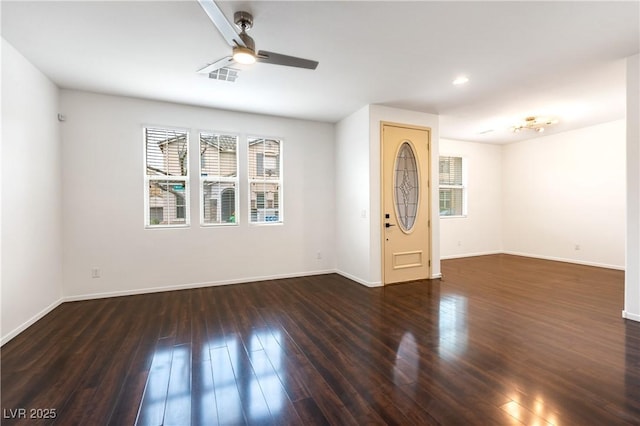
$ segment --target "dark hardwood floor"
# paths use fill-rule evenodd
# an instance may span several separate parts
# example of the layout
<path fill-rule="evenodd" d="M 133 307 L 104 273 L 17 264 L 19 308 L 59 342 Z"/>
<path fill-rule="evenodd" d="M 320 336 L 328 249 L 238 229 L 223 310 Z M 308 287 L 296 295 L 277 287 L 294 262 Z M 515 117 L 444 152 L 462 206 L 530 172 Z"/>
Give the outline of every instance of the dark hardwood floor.
<path fill-rule="evenodd" d="M 443 261 L 444 279 L 369 289 L 337 275 L 329 275 L 70 303 L 63 304 L 2 348 L 1 358 L 2 424 L 112 425 L 321 424 L 344 425 L 386 424 L 417 425 L 613 425 L 640 424 L 640 324 L 620 318 L 623 305 L 623 272 L 505 255 Z M 54 419 L 33 419 L 48 415 Z"/>

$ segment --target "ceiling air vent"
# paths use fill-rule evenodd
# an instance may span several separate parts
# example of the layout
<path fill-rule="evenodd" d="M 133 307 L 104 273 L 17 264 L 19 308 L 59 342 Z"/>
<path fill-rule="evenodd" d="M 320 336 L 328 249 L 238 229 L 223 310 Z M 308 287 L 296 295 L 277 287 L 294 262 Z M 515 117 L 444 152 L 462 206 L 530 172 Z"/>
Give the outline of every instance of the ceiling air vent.
<path fill-rule="evenodd" d="M 231 68 L 225 67 L 213 71 L 209 74 L 209 78 L 217 80 L 233 82 L 237 79 L 238 75 L 238 70 Z"/>

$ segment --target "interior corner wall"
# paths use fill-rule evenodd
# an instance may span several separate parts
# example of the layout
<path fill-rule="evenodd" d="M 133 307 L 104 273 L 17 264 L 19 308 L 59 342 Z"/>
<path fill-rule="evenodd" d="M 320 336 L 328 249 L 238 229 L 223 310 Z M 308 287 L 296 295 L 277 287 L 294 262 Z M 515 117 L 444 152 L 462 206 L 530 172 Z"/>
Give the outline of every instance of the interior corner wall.
<path fill-rule="evenodd" d="M 627 59 L 627 116 L 626 129 L 627 173 L 626 177 L 627 187 L 627 222 L 626 259 L 624 318 L 640 321 L 640 55 L 636 55 Z"/>
<path fill-rule="evenodd" d="M 1 344 L 5 343 L 61 303 L 62 299 L 61 169 L 61 140 L 58 120 L 59 89 L 6 41 L 2 39 L 2 199 L 1 210 L 2 222 L 1 279 L 2 283 Z"/>
<path fill-rule="evenodd" d="M 336 230 L 336 268 L 339 273 L 355 281 L 368 286 L 375 286 L 381 284 L 373 279 L 370 272 L 371 246 L 370 224 L 371 210 L 371 183 L 369 175 L 369 106 L 365 106 L 337 123 L 335 127 L 335 136 L 336 146 L 335 150 L 336 208 L 335 212 Z"/>
<path fill-rule="evenodd" d="M 67 119 L 62 127 L 64 168 L 63 172 L 64 206 L 63 212 L 64 254 L 63 260 L 65 300 L 74 300 L 306 275 L 335 271 L 334 220 L 334 124 L 283 118 L 74 91 L 61 90 L 61 108 Z M 190 204 L 190 228 L 144 229 L 144 196 L 143 129 L 145 125 L 177 127 L 189 130 Z M 198 131 L 226 131 L 240 136 L 239 181 L 240 213 L 238 226 L 206 227 L 200 226 L 199 163 Z M 283 138 L 283 224 L 249 225 L 249 193 L 246 160 L 243 156 L 243 142 L 249 136 Z M 100 278 L 92 278 L 93 268 L 100 270 Z"/>
<path fill-rule="evenodd" d="M 502 146 L 500 145 L 453 140 L 441 138 L 440 143 L 440 155 L 461 157 L 465 160 L 466 172 L 466 198 L 467 211 L 465 217 L 440 217 L 440 243 L 442 259 L 502 253 Z"/>
<path fill-rule="evenodd" d="M 503 245 L 506 253 L 619 269 L 624 269 L 625 263 L 625 120 L 620 120 L 506 145 L 503 148 Z"/>

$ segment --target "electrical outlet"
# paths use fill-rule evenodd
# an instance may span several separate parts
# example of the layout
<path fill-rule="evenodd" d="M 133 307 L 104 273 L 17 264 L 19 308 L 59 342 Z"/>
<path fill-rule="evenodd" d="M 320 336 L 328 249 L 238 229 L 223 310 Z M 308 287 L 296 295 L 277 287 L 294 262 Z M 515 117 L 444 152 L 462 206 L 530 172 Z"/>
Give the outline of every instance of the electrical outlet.
<path fill-rule="evenodd" d="M 100 278 L 101 274 L 101 272 L 99 268 L 92 268 L 91 271 L 91 277 L 94 278 Z"/>
<path fill-rule="evenodd" d="M 581 248 L 579 244 L 576 244 L 574 248 L 576 251 L 579 251 Z"/>
<path fill-rule="evenodd" d="M 316 254 L 316 258 L 317 260 L 321 260 L 322 258 L 322 254 L 319 250 Z"/>

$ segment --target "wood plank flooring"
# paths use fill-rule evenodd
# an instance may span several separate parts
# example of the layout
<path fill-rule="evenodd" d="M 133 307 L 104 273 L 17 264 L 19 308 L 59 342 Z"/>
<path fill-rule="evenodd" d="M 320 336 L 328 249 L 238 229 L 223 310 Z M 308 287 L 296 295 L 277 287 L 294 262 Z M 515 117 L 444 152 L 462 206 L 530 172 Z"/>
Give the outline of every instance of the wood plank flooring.
<path fill-rule="evenodd" d="M 620 318 L 623 305 L 623 272 L 505 255 L 496 255 L 443 261 L 443 280 L 423 281 L 370 289 L 336 275 L 328 275 L 88 301 L 63 304 L 2 348 L 1 357 L 2 424 L 111 425 L 384 425 L 640 425 L 640 324 Z"/>

